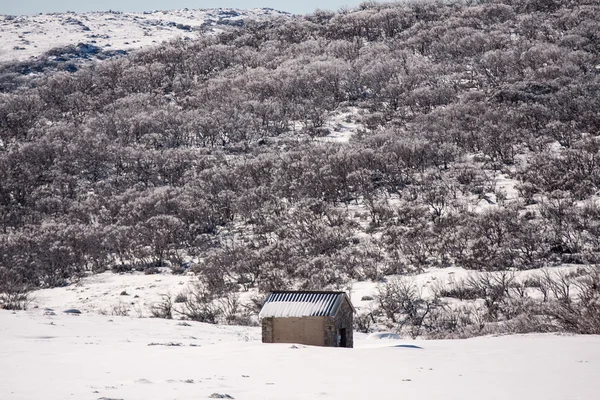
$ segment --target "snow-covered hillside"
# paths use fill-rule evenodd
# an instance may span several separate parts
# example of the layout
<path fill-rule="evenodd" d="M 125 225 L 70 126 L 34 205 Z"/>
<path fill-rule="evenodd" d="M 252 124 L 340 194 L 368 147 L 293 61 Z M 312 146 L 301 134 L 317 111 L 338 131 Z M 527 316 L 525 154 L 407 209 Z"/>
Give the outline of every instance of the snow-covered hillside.
<path fill-rule="evenodd" d="M 372 340 L 361 334 L 357 335 L 354 349 L 323 348 L 285 344 L 261 344 L 259 328 L 221 326 L 165 320 L 83 315 L 44 315 L 42 309 L 23 312 L 0 311 L 0 393 L 3 400 L 61 400 L 71 398 L 81 400 L 116 399 L 202 399 L 207 398 L 264 399 L 397 399 L 402 398 L 445 399 L 596 399 L 600 358 L 600 336 L 583 336 L 532 335 L 478 338 L 458 341 L 414 341 Z"/>
<path fill-rule="evenodd" d="M 135 13 L 107 12 L 42 14 L 29 16 L 0 16 L 0 62 L 15 60 L 22 61 L 42 54 L 53 48 L 81 43 L 94 46 L 106 50 L 134 50 L 178 37 L 193 38 L 202 30 L 221 30 L 228 26 L 238 25 L 245 19 L 261 19 L 279 16 L 289 16 L 289 14 L 266 8 L 246 10 L 224 9 L 189 9 Z"/>

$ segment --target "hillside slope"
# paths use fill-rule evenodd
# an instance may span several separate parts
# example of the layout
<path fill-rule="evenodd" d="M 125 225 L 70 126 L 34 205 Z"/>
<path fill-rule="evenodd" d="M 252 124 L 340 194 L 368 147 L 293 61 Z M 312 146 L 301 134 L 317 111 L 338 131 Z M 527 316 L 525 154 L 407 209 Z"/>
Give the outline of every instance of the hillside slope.
<path fill-rule="evenodd" d="M 197 319 L 222 323 L 228 318 L 212 306 L 216 301 L 276 289 L 344 289 L 360 281 L 382 282 L 373 310 L 360 320 L 362 331 L 380 323 L 411 335 L 462 337 L 498 329 L 503 332 L 560 331 L 600 333 L 600 75 L 600 7 L 597 1 L 494 0 L 478 2 L 365 3 L 355 10 L 251 21 L 238 28 L 189 40 L 175 40 L 126 55 L 61 71 L 50 69 L 36 73 L 8 67 L 0 71 L 0 287 L 4 307 L 22 303 L 22 293 L 32 289 L 71 285 L 84 276 L 111 270 L 116 273 L 193 273 L 198 279 L 197 301 L 204 307 Z M 431 299 L 421 295 L 421 287 L 398 277 L 446 267 L 474 272 L 439 289 Z M 455 299 L 470 302 L 467 307 L 452 308 Z M 539 271 L 534 277 L 518 271 Z"/>

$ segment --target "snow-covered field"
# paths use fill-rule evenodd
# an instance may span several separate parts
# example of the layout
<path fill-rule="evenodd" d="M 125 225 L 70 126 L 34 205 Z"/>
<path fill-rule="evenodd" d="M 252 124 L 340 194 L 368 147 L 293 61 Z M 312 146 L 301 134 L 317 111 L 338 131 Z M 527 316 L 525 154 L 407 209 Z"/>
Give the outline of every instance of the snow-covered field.
<path fill-rule="evenodd" d="M 600 374 L 600 336 L 578 336 L 542 334 L 475 338 L 464 340 L 405 340 L 371 339 L 365 334 L 355 333 L 355 349 L 323 348 L 285 344 L 261 344 L 260 327 L 212 325 L 188 321 L 139 318 L 134 310 L 142 310 L 145 316 L 154 302 L 160 301 L 160 294 L 185 292 L 193 280 L 191 276 L 170 275 L 116 274 L 108 272 L 82 279 L 79 283 L 67 287 L 35 291 L 28 311 L 0 311 L 0 400 L 125 399 L 198 399 L 229 395 L 236 399 L 415 399 L 596 399 Z M 414 278 L 423 287 L 465 272 L 456 268 L 431 271 Z M 351 294 L 356 306 L 367 305 L 360 297 L 375 294 L 376 283 L 360 282 L 353 286 Z M 110 315 L 113 304 L 129 305 L 130 317 Z M 63 313 L 68 308 L 77 308 L 83 312 L 79 315 Z"/>
<path fill-rule="evenodd" d="M 597 399 L 600 374 L 600 337 L 543 335 L 489 337 L 450 341 L 417 341 L 371 340 L 358 333 L 354 350 L 260 343 L 260 328 L 217 326 L 183 321 L 67 314 L 45 315 L 41 308 L 20 312 L 0 311 L 0 396 L 3 400 L 126 399 L 198 399 L 229 395 L 236 399 L 416 399 Z"/>
<path fill-rule="evenodd" d="M 32 293 L 31 297 L 32 301 L 30 307 L 61 309 L 76 308 L 85 313 L 113 315 L 115 310 L 128 310 L 130 316 L 141 317 L 147 317 L 151 315 L 150 311 L 153 305 L 161 301 L 164 295 L 170 295 L 174 298 L 180 293 L 184 294 L 188 292 L 193 281 L 192 276 L 166 274 L 146 275 L 142 273 L 126 274 L 116 274 L 109 271 L 101 274 L 93 275 L 84 278 L 79 282 L 66 287 L 38 290 Z"/>
<path fill-rule="evenodd" d="M 23 60 L 40 55 L 53 48 L 69 45 L 90 44 L 104 49 L 117 50 L 133 50 L 179 37 L 194 38 L 201 27 L 212 29 L 221 30 L 228 24 L 236 24 L 239 19 L 262 19 L 273 16 L 284 16 L 289 14 L 270 9 L 237 10 L 231 9 L 181 9 L 183 10 L 155 11 L 140 13 L 100 12 L 80 13 L 58 13 L 23 16 L 12 16 L 0 15 L 0 61 Z"/>

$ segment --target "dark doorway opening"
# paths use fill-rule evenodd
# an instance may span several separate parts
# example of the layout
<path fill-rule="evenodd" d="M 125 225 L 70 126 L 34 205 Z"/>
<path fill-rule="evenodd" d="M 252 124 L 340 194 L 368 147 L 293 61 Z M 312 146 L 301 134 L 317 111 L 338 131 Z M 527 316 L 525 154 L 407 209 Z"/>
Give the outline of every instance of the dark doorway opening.
<path fill-rule="evenodd" d="M 347 332 L 346 328 L 341 328 L 339 332 L 339 347 L 346 347 L 347 345 Z"/>

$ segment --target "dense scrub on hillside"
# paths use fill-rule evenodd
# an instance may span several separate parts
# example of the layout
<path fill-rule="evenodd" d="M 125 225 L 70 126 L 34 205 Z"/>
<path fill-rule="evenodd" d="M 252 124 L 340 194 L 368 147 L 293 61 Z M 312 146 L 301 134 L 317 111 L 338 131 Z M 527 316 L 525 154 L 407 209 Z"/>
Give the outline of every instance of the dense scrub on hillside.
<path fill-rule="evenodd" d="M 456 265 L 475 270 L 529 269 L 565 263 L 596 264 L 600 254 L 600 207 L 597 201 L 600 184 L 600 7 L 596 1 L 497 0 L 464 2 L 364 3 L 357 10 L 334 13 L 321 11 L 291 19 L 249 23 L 220 35 L 175 42 L 66 72 L 16 76 L 15 68 L 4 67 L 0 97 L 0 273 L 1 291 L 19 292 L 25 286 L 60 286 L 89 271 L 171 268 L 178 273 L 190 267 L 214 294 L 249 289 L 341 287 L 351 280 L 380 279 L 386 275 L 416 272 L 428 267 Z M 324 140 L 338 115 L 363 127 L 346 144 Z M 517 182 L 515 194 L 503 191 L 497 182 L 506 178 Z"/>

